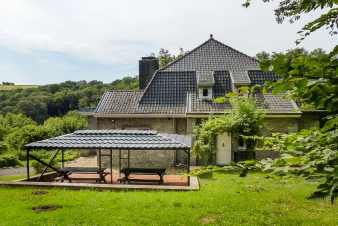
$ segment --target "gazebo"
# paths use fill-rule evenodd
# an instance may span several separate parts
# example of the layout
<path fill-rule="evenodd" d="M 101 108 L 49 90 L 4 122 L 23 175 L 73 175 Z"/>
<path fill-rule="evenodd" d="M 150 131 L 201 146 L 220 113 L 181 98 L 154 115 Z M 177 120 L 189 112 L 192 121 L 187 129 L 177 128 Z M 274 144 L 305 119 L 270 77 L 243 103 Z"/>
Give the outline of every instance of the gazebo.
<path fill-rule="evenodd" d="M 119 182 L 129 182 L 132 180 L 127 177 L 131 174 L 160 175 L 159 183 L 163 182 L 163 177 L 165 169 L 155 168 L 134 168 L 130 167 L 130 155 L 141 150 L 150 150 L 154 151 L 163 150 L 174 151 L 181 150 L 188 156 L 184 165 L 188 174 L 190 167 L 190 145 L 182 139 L 178 139 L 179 135 L 162 134 L 155 131 L 147 130 L 80 130 L 72 133 L 44 140 L 35 142 L 25 145 L 27 156 L 27 181 L 30 181 L 30 158 L 46 166 L 38 178 L 39 182 L 50 168 L 54 171 L 63 179 L 67 178 L 72 172 L 86 174 L 97 173 L 105 183 L 105 177 L 110 174 L 101 169 L 102 156 L 110 157 L 110 171 L 111 183 L 113 183 L 113 152 L 118 152 L 119 160 L 119 172 L 125 174 L 125 178 Z M 97 150 L 98 164 L 98 168 L 75 167 L 77 168 L 64 167 L 64 150 Z M 48 163 L 33 155 L 32 150 L 36 151 L 41 150 L 47 150 L 54 151 Z M 121 151 L 127 151 L 127 167 L 122 168 L 121 163 Z M 58 154 L 61 154 L 61 168 L 54 167 L 52 164 Z M 108 150 L 108 154 L 102 154 L 102 150 Z M 188 185 L 190 185 L 190 178 L 188 175 Z"/>

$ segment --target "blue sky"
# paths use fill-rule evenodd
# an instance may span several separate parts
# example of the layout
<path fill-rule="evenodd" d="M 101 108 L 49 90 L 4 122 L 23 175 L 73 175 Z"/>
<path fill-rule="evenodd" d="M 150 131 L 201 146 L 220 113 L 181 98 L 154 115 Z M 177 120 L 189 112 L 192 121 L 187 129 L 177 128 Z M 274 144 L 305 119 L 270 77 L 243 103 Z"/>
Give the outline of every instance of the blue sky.
<path fill-rule="evenodd" d="M 157 51 L 163 47 L 175 53 L 181 47 L 188 51 L 203 42 L 213 33 L 215 38 L 251 56 L 263 50 L 270 52 L 277 51 L 284 51 L 291 48 L 296 48 L 294 42 L 297 38 L 297 32 L 304 23 L 316 17 L 319 13 L 314 13 L 293 24 L 285 23 L 280 25 L 275 22 L 273 11 L 273 4 L 265 4 L 255 0 L 253 6 L 247 9 L 241 7 L 241 1 L 235 0 L 147 0 L 143 1 L 133 0 L 116 1 L 104 0 L 97 1 L 91 0 L 7 0 L 1 2 L 0 27 L 0 81 L 8 81 L 20 84 L 44 84 L 61 82 L 67 80 L 101 80 L 105 82 L 109 82 L 127 75 L 138 75 L 138 61 L 140 57 Z M 309 37 L 301 46 L 308 49 L 321 48 L 329 50 L 338 43 L 333 37 L 329 37 L 326 30 L 322 30 Z"/>

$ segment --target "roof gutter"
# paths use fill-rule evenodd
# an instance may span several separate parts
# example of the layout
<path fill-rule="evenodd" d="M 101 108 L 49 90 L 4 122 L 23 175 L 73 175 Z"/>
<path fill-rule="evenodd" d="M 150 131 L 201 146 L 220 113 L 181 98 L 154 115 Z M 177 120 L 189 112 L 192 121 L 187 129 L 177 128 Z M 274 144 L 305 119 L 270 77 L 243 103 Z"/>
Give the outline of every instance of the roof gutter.
<path fill-rule="evenodd" d="M 186 114 L 106 114 L 108 115 L 102 114 L 94 114 L 94 117 L 97 118 L 185 118 L 187 117 Z"/>
<path fill-rule="evenodd" d="M 289 113 L 279 112 L 276 112 L 272 113 L 267 113 L 265 114 L 265 118 L 300 118 L 302 115 L 302 113 L 300 112 Z M 231 112 L 227 112 L 217 113 L 218 112 L 213 113 L 199 112 L 197 113 L 189 113 L 185 116 L 188 118 L 207 118 L 213 115 L 218 116 L 230 113 Z"/>

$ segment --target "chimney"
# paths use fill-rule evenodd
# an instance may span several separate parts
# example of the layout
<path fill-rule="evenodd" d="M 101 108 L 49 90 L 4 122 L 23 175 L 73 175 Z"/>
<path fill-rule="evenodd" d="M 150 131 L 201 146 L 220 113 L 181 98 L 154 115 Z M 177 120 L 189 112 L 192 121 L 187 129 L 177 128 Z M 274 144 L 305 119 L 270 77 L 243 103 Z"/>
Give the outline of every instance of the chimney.
<path fill-rule="evenodd" d="M 142 58 L 139 62 L 139 89 L 145 89 L 152 77 L 155 71 L 159 69 L 159 60 L 155 57 L 151 56 L 149 57 L 142 57 Z"/>

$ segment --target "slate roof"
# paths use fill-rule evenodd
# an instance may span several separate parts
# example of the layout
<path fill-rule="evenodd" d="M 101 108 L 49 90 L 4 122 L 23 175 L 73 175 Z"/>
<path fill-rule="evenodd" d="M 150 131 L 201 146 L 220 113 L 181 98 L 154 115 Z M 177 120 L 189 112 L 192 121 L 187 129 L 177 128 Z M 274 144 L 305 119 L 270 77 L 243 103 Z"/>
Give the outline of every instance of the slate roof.
<path fill-rule="evenodd" d="M 113 90 L 104 93 L 95 111 L 97 113 L 105 114 L 107 113 L 111 114 L 118 113 L 135 113 L 138 105 L 138 102 L 140 98 L 143 93 L 142 91 L 138 91 L 118 90 Z"/>
<path fill-rule="evenodd" d="M 248 70 L 259 70 L 259 64 L 258 60 L 236 50 L 218 41 L 211 37 L 211 38 L 185 55 L 181 58 L 162 69 L 162 71 L 231 71 L 241 71 L 245 72 Z"/>
<path fill-rule="evenodd" d="M 172 115 L 174 114 L 183 115 L 191 113 L 218 113 L 231 109 L 230 104 L 217 104 L 212 101 L 198 98 L 198 90 L 199 86 L 208 86 L 212 85 L 213 94 L 213 98 L 221 97 L 232 91 L 235 84 L 248 85 L 264 85 L 264 81 L 274 81 L 280 78 L 272 72 L 263 72 L 259 70 L 259 63 L 256 59 L 246 55 L 216 40 L 211 38 L 182 57 L 156 72 L 153 76 L 145 89 L 141 91 L 118 91 L 114 90 L 105 93 L 95 111 L 95 116 L 104 116 L 118 114 L 157 114 Z M 299 110 L 292 100 L 287 100 L 278 95 L 267 94 L 268 95 L 257 96 L 257 103 L 269 113 L 293 113 Z"/>
<path fill-rule="evenodd" d="M 274 72 L 265 72 L 258 70 L 249 70 L 248 73 L 249 78 L 250 78 L 252 86 L 253 85 L 265 85 L 263 84 L 267 81 L 276 81 L 280 79 Z"/>
<path fill-rule="evenodd" d="M 162 72 L 162 71 L 155 74 L 150 84 L 147 88 L 145 92 L 140 101 L 141 104 L 148 103 L 155 104 L 153 103 L 160 104 L 181 104 L 185 103 L 187 92 L 197 91 L 196 72 L 192 71 L 176 72 Z"/>
<path fill-rule="evenodd" d="M 40 141 L 35 142 L 25 145 L 26 148 L 33 149 L 39 148 L 54 149 L 68 149 L 72 148 L 77 149 L 112 149 L 117 150 L 121 149 L 138 150 L 166 150 L 170 149 L 174 150 L 179 149 L 190 149 L 189 145 L 180 141 L 175 140 L 175 138 L 160 134 L 155 131 L 141 130 L 80 130 L 73 133 L 60 136 Z"/>
<path fill-rule="evenodd" d="M 113 90 L 105 93 L 102 97 L 95 111 L 96 116 L 102 116 L 100 117 L 108 116 L 114 114 L 184 114 L 186 110 L 186 106 L 184 102 L 180 104 L 178 103 L 172 104 L 163 102 L 163 103 L 157 102 L 159 103 L 139 103 L 140 98 L 143 91 L 131 91 Z"/>
<path fill-rule="evenodd" d="M 210 71 L 196 71 L 197 81 L 198 86 L 213 86 L 215 83 L 214 76 L 214 72 Z"/>

